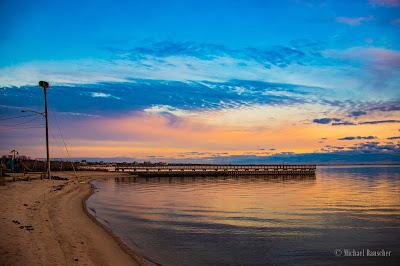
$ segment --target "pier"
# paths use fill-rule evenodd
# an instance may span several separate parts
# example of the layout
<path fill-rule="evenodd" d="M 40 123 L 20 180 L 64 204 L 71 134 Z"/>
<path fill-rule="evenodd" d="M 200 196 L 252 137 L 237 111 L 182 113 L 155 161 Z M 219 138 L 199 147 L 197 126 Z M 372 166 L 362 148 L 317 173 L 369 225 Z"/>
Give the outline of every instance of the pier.
<path fill-rule="evenodd" d="M 136 166 L 116 167 L 115 172 L 128 172 L 133 175 L 139 177 L 164 177 L 187 176 L 247 176 L 270 175 L 286 175 L 290 176 L 303 175 L 315 175 L 316 165 L 305 165 L 301 164 L 297 165 L 289 165 L 284 164 L 280 165 L 163 165 L 141 166 Z"/>

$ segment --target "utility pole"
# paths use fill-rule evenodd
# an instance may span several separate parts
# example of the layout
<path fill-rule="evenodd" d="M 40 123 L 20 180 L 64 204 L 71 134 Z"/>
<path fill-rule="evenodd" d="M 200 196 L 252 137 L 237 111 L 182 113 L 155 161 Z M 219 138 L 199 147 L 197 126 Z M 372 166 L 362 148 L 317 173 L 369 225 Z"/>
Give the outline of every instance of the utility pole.
<path fill-rule="evenodd" d="M 46 140 L 46 144 L 47 166 L 47 174 L 49 179 L 51 179 L 50 159 L 49 152 L 49 146 L 48 127 L 48 116 L 47 97 L 47 88 L 49 87 L 49 83 L 45 81 L 39 81 L 39 86 L 43 88 L 44 94 L 44 99 L 45 109 L 44 113 L 45 119 Z"/>

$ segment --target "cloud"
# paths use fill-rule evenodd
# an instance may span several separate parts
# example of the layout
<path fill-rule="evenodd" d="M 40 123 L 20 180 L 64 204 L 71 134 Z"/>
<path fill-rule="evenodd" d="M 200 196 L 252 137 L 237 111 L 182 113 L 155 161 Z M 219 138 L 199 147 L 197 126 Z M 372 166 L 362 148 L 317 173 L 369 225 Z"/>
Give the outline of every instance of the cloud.
<path fill-rule="evenodd" d="M 334 121 L 334 122 L 338 122 L 342 120 L 338 118 L 320 118 L 318 119 L 313 119 L 313 122 L 319 124 L 328 124 Z"/>
<path fill-rule="evenodd" d="M 324 51 L 322 43 L 305 40 L 296 40 L 284 45 L 269 47 L 247 47 L 235 49 L 215 44 L 204 44 L 193 42 L 156 42 L 140 43 L 130 49 L 108 49 L 112 52 L 107 59 L 88 59 L 45 61 L 36 61 L 0 68 L 0 87 L 9 87 L 36 86 L 37 80 L 42 79 L 50 80 L 52 86 L 84 87 L 108 83 L 124 85 L 134 83 L 137 79 L 189 82 L 217 82 L 221 83 L 236 80 L 258 81 L 277 84 L 293 84 L 298 86 L 320 88 L 318 95 L 308 94 L 310 100 L 331 102 L 347 100 L 350 96 L 352 100 L 370 98 L 384 90 L 384 97 L 391 98 L 397 94 L 399 75 L 394 75 L 399 71 L 390 64 L 383 67 L 381 62 L 391 60 L 375 59 L 367 62 L 363 59 L 354 59 L 353 55 L 349 55 L 351 49 L 344 50 Z M 298 94 L 295 90 L 263 90 L 265 95 L 293 98 Z M 117 97 L 122 101 L 127 101 L 118 91 L 114 92 L 103 91 L 95 87 L 90 91 L 108 94 Z M 245 95 L 251 93 L 252 89 L 249 84 L 245 87 L 239 85 L 232 89 Z M 165 104 L 173 106 L 169 103 L 163 102 L 157 102 L 153 104 Z M 378 62 L 377 65 L 370 62 Z"/>
<path fill-rule="evenodd" d="M 169 114 L 177 116 L 185 116 L 189 111 L 229 109 L 238 109 L 255 105 L 284 106 L 284 107 L 302 104 L 314 104 L 319 102 L 324 93 L 324 89 L 300 85 L 242 80 L 232 80 L 224 82 L 196 81 L 177 81 L 132 79 L 128 82 L 88 84 L 70 86 L 61 86 L 53 85 L 48 93 L 50 103 L 53 109 L 60 112 L 83 113 L 91 115 L 110 116 L 128 112 L 143 111 L 150 113 Z M 23 106 L 27 108 L 33 108 L 42 102 L 42 95 L 37 92 L 37 88 L 32 86 L 24 86 L 19 88 L 3 88 L 0 97 L 0 101 L 8 106 Z M 98 107 L 101 102 L 101 108 Z"/>
<path fill-rule="evenodd" d="M 108 50 L 114 54 L 118 58 L 136 61 L 145 61 L 151 58 L 160 58 L 159 63 L 166 63 L 165 58 L 178 57 L 186 57 L 209 61 L 221 58 L 233 58 L 239 60 L 243 60 L 256 62 L 267 68 L 272 66 L 285 67 L 292 63 L 305 64 L 309 61 L 310 57 L 318 56 L 321 49 L 321 43 L 306 40 L 296 40 L 287 45 L 279 45 L 271 47 L 247 47 L 239 49 L 234 49 L 223 45 L 207 43 L 199 43 L 187 41 L 185 42 L 163 41 L 153 42 L 147 42 L 129 49 L 119 49 L 109 48 Z M 242 66 L 247 64 L 241 61 Z"/>
<path fill-rule="evenodd" d="M 347 101 L 335 103 L 331 103 L 332 106 L 337 106 L 344 110 L 344 111 L 348 113 L 347 116 L 349 118 L 353 118 L 358 119 L 359 117 L 363 117 L 368 115 L 371 116 L 384 116 L 382 117 L 394 116 L 394 117 L 398 116 L 398 111 L 400 111 L 400 102 L 397 100 L 390 100 L 386 101 Z"/>
<path fill-rule="evenodd" d="M 355 123 L 347 121 L 342 121 L 344 122 L 336 122 L 332 123 L 332 126 L 345 126 L 352 125 L 356 125 Z"/>
<path fill-rule="evenodd" d="M 162 41 L 157 42 L 148 42 L 141 45 L 136 46 L 130 49 L 122 49 L 108 48 L 108 50 L 113 53 L 117 56 L 121 58 L 128 58 L 132 60 L 142 60 L 149 56 L 160 58 L 175 56 L 184 56 L 193 57 L 205 60 L 210 60 L 219 57 L 229 56 L 235 53 L 235 50 L 230 49 L 222 45 L 210 44 L 205 43 L 201 44 L 188 41 L 184 42 Z"/>
<path fill-rule="evenodd" d="M 400 123 L 400 120 L 377 120 L 373 121 L 366 121 L 357 123 L 360 125 L 371 124 L 377 124 L 392 123 Z"/>
<path fill-rule="evenodd" d="M 368 113 L 364 111 L 355 111 L 351 112 L 348 116 L 351 117 L 358 117 L 364 115 L 365 115 Z"/>
<path fill-rule="evenodd" d="M 336 17 L 336 21 L 340 23 L 341 23 L 353 26 L 361 25 L 362 23 L 366 21 L 369 21 L 373 18 L 370 16 L 366 17 Z"/>
<path fill-rule="evenodd" d="M 332 118 L 327 117 L 323 118 L 317 118 L 312 120 L 313 123 L 320 124 L 329 124 L 333 126 L 343 126 L 366 125 L 377 124 L 392 123 L 400 123 L 400 120 L 394 119 L 377 120 L 365 121 L 359 121 L 361 122 L 353 121 L 347 121 L 341 118 Z M 375 103 L 362 103 L 357 106 L 367 109 L 370 112 L 376 111 L 383 112 L 388 112 L 399 111 L 400 109 L 397 103 L 392 101 L 386 103 L 382 102 L 377 104 Z M 356 119 L 360 116 L 366 115 L 368 113 L 364 111 L 353 111 L 346 116 L 351 118 L 354 117 Z M 357 103 L 351 102 L 344 105 L 341 103 L 331 105 L 333 106 L 338 106 L 343 109 L 347 109 L 346 105 L 353 107 Z M 371 105 L 371 107 L 367 106 Z"/>
<path fill-rule="evenodd" d="M 101 116 L 89 114 L 76 112 L 56 112 L 59 114 L 69 116 L 85 117 L 90 117 L 97 118 Z"/>
<path fill-rule="evenodd" d="M 376 111 L 385 112 L 400 111 L 400 103 L 398 102 L 384 102 L 386 103 L 371 104 L 370 107 L 367 107 L 369 111 Z"/>
<path fill-rule="evenodd" d="M 389 137 L 386 139 L 390 140 L 393 140 L 400 139 L 400 136 L 394 136 L 393 137 Z"/>
<path fill-rule="evenodd" d="M 358 125 L 378 124 L 389 123 L 400 123 L 400 120 L 391 119 L 385 120 L 384 120 L 362 121 L 357 123 L 349 121 L 346 121 L 339 118 L 320 118 L 318 119 L 313 119 L 313 123 L 320 124 L 330 124 L 333 126 L 344 126 L 351 125 L 349 126 Z"/>
<path fill-rule="evenodd" d="M 386 92 L 398 90 L 400 71 L 400 51 L 396 50 L 379 47 L 354 47 L 343 50 L 327 50 L 323 52 L 323 55 L 327 57 L 339 59 L 343 64 L 349 64 L 363 70 L 357 74 L 365 79 L 363 86 L 369 87 L 373 90 L 380 91 L 384 90 Z"/>
<path fill-rule="evenodd" d="M 384 48 L 374 47 L 354 47 L 342 51 L 332 50 L 327 50 L 324 54 L 328 56 L 335 57 L 348 60 L 353 60 L 364 64 L 385 67 L 400 67 L 400 52 L 396 50 L 392 50 Z"/>
<path fill-rule="evenodd" d="M 144 112 L 152 114 L 172 114 L 178 116 L 183 116 L 187 115 L 187 111 L 172 106 L 166 105 L 154 105 L 150 107 L 143 110 Z"/>
<path fill-rule="evenodd" d="M 322 118 L 318 119 L 314 119 L 313 122 L 319 124 L 331 124 L 333 126 L 353 125 L 355 125 L 354 123 L 347 121 L 345 121 L 339 118 Z"/>
<path fill-rule="evenodd" d="M 302 85 L 308 87 L 318 87 L 325 90 L 325 94 L 329 95 L 330 101 L 347 98 L 350 94 L 352 98 L 364 98 L 370 95 L 365 92 L 373 92 L 375 88 L 385 89 L 387 97 L 391 97 L 397 89 L 394 69 L 376 71 L 380 76 L 385 77 L 386 83 L 370 82 L 373 77 L 366 76 L 365 68 L 371 68 L 370 64 L 354 67 L 354 59 L 349 59 L 348 50 L 323 51 L 323 43 L 306 40 L 295 40 L 287 44 L 270 47 L 256 47 L 232 48 L 216 44 L 204 44 L 193 42 L 154 42 L 140 43 L 130 49 L 107 49 L 111 52 L 106 59 L 88 59 L 45 61 L 34 61 L 0 68 L 0 87 L 7 87 L 36 86 L 37 80 L 42 79 L 50 80 L 52 85 L 75 86 L 80 85 L 110 83 L 129 83 L 138 79 L 179 81 L 183 82 L 194 81 L 226 82 L 234 79 L 260 81 L 275 83 L 285 83 Z M 336 90 L 333 95 L 330 90 Z"/>
<path fill-rule="evenodd" d="M 369 0 L 369 2 L 372 6 L 373 5 L 388 7 L 396 7 L 400 5 L 400 0 Z"/>
<path fill-rule="evenodd" d="M 367 143 L 355 144 L 354 146 L 350 147 L 350 149 L 359 151 L 376 152 L 400 152 L 400 145 L 398 144 L 382 144 L 382 145 L 378 142 L 365 142 Z"/>
<path fill-rule="evenodd" d="M 368 140 L 375 139 L 378 137 L 374 136 L 347 136 L 349 137 L 338 138 L 338 140 Z"/>
<path fill-rule="evenodd" d="M 378 141 L 375 141 L 371 142 L 357 143 L 350 146 L 335 146 L 329 145 L 325 146 L 322 150 L 327 152 L 331 152 L 352 151 L 366 153 L 379 153 L 383 152 L 388 153 L 400 153 L 400 144 L 396 144 L 390 143 L 382 144 Z"/>
<path fill-rule="evenodd" d="M 183 122 L 183 117 L 188 116 L 190 116 L 190 112 L 189 112 L 185 110 L 166 105 L 154 105 L 150 107 L 143 110 L 145 112 L 144 113 L 160 115 L 164 117 L 166 120 L 168 125 L 172 127 L 181 125 Z"/>
<path fill-rule="evenodd" d="M 107 93 L 97 92 L 93 92 L 89 94 L 92 96 L 90 97 L 97 98 L 111 98 L 120 99 L 120 98 Z"/>
<path fill-rule="evenodd" d="M 217 57 L 207 60 L 196 57 L 182 55 L 170 56 L 162 58 L 147 55 L 145 59 L 131 59 L 126 56 L 121 58 L 115 57 L 108 60 L 95 60 L 83 59 L 66 61 L 64 60 L 31 62 L 0 68 L 0 87 L 7 87 L 36 86 L 37 80 L 43 79 L 48 80 L 54 85 L 74 86 L 85 84 L 96 84 L 108 82 L 117 83 L 125 83 L 137 79 L 181 81 L 205 81 L 222 82 L 234 79 L 262 81 L 277 83 L 289 83 L 330 89 L 335 88 L 339 89 L 335 95 L 340 96 L 340 91 L 344 90 L 342 86 L 346 83 L 346 90 L 357 84 L 356 77 L 349 77 L 348 73 L 331 66 L 314 66 L 313 60 L 319 56 L 310 54 L 318 52 L 311 51 L 307 58 L 292 60 L 296 53 L 294 52 L 289 57 L 282 55 L 283 51 L 294 49 L 279 48 L 280 52 L 264 51 L 259 53 L 252 51 L 245 57 Z M 308 64 L 308 57 L 312 61 Z"/>

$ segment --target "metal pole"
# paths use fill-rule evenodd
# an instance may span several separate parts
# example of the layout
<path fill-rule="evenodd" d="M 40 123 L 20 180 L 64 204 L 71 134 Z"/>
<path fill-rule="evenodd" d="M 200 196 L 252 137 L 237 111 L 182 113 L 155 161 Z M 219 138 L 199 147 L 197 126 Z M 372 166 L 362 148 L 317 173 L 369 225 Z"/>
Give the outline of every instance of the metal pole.
<path fill-rule="evenodd" d="M 51 175 L 49 150 L 49 146 L 48 131 L 48 116 L 47 99 L 47 89 L 44 85 L 43 89 L 44 91 L 45 110 L 44 115 L 45 113 L 45 121 L 46 139 L 46 146 L 47 164 L 47 174 L 49 179 L 51 179 Z"/>

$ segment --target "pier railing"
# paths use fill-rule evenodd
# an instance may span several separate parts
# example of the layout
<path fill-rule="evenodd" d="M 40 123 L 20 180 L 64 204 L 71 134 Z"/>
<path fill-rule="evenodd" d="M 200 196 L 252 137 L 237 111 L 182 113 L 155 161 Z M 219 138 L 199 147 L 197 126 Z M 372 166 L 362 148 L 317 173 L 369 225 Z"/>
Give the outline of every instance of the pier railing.
<path fill-rule="evenodd" d="M 114 171 L 121 172 L 129 172 L 134 175 L 147 177 L 156 176 L 192 176 L 231 175 L 315 175 L 316 165 L 303 165 L 305 164 L 291 165 L 281 164 L 279 165 L 167 165 L 145 166 L 116 167 Z"/>

